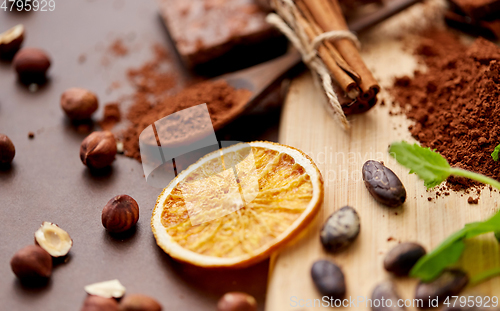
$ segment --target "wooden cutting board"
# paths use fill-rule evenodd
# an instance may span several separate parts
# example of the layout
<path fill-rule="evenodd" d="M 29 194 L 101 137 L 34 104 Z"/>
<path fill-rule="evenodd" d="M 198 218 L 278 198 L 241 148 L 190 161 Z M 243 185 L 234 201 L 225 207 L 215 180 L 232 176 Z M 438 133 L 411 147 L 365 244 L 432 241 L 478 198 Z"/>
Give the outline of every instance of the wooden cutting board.
<path fill-rule="evenodd" d="M 299 299 L 303 299 L 302 304 L 310 300 L 321 298 L 310 278 L 310 269 L 314 261 L 325 258 L 335 262 L 343 269 L 346 278 L 348 298 L 361 296 L 369 298 L 376 284 L 387 279 L 393 279 L 383 268 L 383 259 L 387 251 L 400 242 L 417 241 L 431 250 L 452 233 L 462 228 L 464 224 L 489 218 L 498 208 L 499 193 L 483 189 L 478 205 L 467 204 L 468 194 L 453 192 L 448 196 L 436 197 L 436 191 L 426 191 L 422 181 L 415 175 L 409 175 L 407 169 L 399 165 L 387 152 L 389 143 L 402 140 L 413 141 L 407 128 L 410 123 L 403 115 L 390 116 L 391 100 L 386 90 L 381 95 L 386 105 L 378 105 L 368 113 L 350 118 L 352 129 L 346 133 L 324 109 L 325 99 L 320 90 L 314 83 L 309 72 L 294 80 L 283 110 L 280 129 L 280 142 L 303 150 L 313 159 L 320 169 L 325 182 L 325 200 L 321 211 L 305 233 L 283 251 L 272 258 L 266 306 L 267 311 L 317 310 L 322 308 L 299 306 Z M 384 88 L 390 86 L 394 77 L 412 73 L 418 66 L 415 59 L 393 31 L 393 26 L 382 26 L 369 36 L 373 40 L 364 40 L 363 57 Z M 390 209 L 375 202 L 366 189 L 361 177 L 361 169 L 364 162 L 370 159 L 381 160 L 400 177 L 407 190 L 407 202 L 399 209 Z M 353 206 L 359 213 L 361 220 L 361 232 L 356 241 L 346 250 L 337 254 L 328 254 L 323 250 L 319 240 L 319 230 L 328 216 L 345 205 Z M 492 234 L 467 241 L 467 250 L 460 263 L 472 275 L 500 264 L 500 248 Z M 480 285 L 466 290 L 464 294 L 500 297 L 500 276 Z M 403 299 L 413 299 L 417 281 L 406 278 L 393 278 Z M 362 303 L 359 307 L 342 309 L 370 310 Z"/>

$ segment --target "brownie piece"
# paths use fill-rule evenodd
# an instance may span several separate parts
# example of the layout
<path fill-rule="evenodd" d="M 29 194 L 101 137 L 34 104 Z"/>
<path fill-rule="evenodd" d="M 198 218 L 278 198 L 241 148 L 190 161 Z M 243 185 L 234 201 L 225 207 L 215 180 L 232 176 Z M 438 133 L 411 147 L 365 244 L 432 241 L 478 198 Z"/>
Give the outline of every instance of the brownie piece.
<path fill-rule="evenodd" d="M 499 18 L 500 12 L 500 0 L 449 0 L 451 5 L 454 10 L 458 9 L 470 17 L 477 20 L 485 19 L 489 19 L 491 18 L 495 19 Z"/>
<path fill-rule="evenodd" d="M 180 55 L 188 67 L 193 67 L 225 56 L 230 52 L 239 49 L 238 53 L 234 53 L 229 57 L 225 57 L 225 61 L 237 60 L 244 61 L 244 52 L 248 53 L 253 46 L 260 45 L 256 52 L 261 54 L 267 50 L 273 52 L 273 48 L 267 48 L 272 40 L 282 36 L 276 29 L 265 21 L 266 13 L 257 4 L 254 0 L 160 0 L 160 6 L 161 14 L 173 41 Z M 286 48 L 286 41 L 283 37 L 281 43 L 284 53 Z M 266 45 L 262 44 L 267 41 Z"/>

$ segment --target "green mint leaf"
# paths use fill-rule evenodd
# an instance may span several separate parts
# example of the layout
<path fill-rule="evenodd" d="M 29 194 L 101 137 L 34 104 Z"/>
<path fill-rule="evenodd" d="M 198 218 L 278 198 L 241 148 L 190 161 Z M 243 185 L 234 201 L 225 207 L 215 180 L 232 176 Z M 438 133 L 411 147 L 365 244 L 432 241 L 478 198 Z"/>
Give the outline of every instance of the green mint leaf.
<path fill-rule="evenodd" d="M 431 281 L 440 275 L 444 269 L 456 263 L 460 258 L 465 248 L 464 240 L 470 238 L 486 233 L 498 231 L 500 227 L 500 210 L 493 217 L 483 222 L 477 222 L 466 224 L 463 229 L 456 232 L 450 236 L 431 252 L 421 258 L 415 265 L 410 272 L 410 276 L 418 278 L 425 282 Z"/>
<path fill-rule="evenodd" d="M 444 157 L 431 149 L 422 147 L 417 144 L 412 145 L 403 141 L 404 142 L 394 143 L 389 148 L 390 155 L 394 157 L 400 164 L 410 169 L 410 173 L 416 173 L 420 178 L 424 180 L 424 184 L 427 188 L 431 188 L 440 184 L 444 181 L 451 175 L 469 178 L 492 186 L 500 190 L 500 182 L 484 175 L 458 168 L 452 168 Z"/>
<path fill-rule="evenodd" d="M 500 268 L 494 268 L 489 270 L 488 270 L 480 273 L 471 278 L 469 283 L 473 286 L 474 286 L 480 283 L 498 275 L 500 275 Z"/>
<path fill-rule="evenodd" d="M 494 161 L 498 161 L 499 159 L 500 148 L 500 144 L 496 146 L 492 154 L 491 155 L 494 160 Z"/>
<path fill-rule="evenodd" d="M 466 224 L 463 230 L 467 231 L 466 232 L 465 238 L 469 239 L 470 238 L 483 234 L 491 232 L 497 232 L 500 228 L 500 209 L 496 214 L 487 220 L 483 222 L 478 222 Z"/>
<path fill-rule="evenodd" d="M 410 144 L 404 141 L 397 143 L 393 143 L 389 149 L 390 154 L 402 165 L 410 169 L 410 173 L 414 173 L 424 180 L 424 185 L 428 188 L 434 187 L 440 184 L 450 176 L 451 172 L 451 167 L 445 158 L 438 153 L 428 148 L 421 147 L 417 144 Z"/>
<path fill-rule="evenodd" d="M 463 241 L 465 234 L 464 230 L 462 229 L 449 237 L 434 250 L 423 257 L 417 262 L 410 272 L 410 276 L 421 279 L 422 281 L 427 282 L 431 281 L 440 275 L 445 268 L 457 262 L 460 258 L 465 248 L 465 245 Z"/>

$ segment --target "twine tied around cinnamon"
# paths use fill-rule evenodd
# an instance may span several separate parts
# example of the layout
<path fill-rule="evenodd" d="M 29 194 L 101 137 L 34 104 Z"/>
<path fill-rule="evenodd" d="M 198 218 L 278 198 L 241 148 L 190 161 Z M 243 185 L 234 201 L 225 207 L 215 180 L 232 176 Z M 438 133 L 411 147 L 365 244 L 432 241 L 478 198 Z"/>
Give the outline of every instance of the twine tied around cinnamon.
<path fill-rule="evenodd" d="M 332 84 L 332 78 L 326 66 L 317 53 L 319 46 L 326 40 L 350 39 L 359 49 L 360 43 L 356 36 L 352 32 L 345 30 L 337 30 L 325 32 L 317 36 L 312 40 L 310 40 L 301 24 L 297 22 L 297 17 L 300 13 L 293 0 L 274 0 L 273 3 L 275 10 L 279 14 L 271 13 L 266 17 L 267 22 L 275 26 L 287 37 L 297 50 L 301 53 L 304 62 L 309 68 L 318 75 L 313 75 L 316 81 L 321 85 L 324 90 L 328 100 L 327 108 L 340 122 L 346 130 L 350 128 L 349 123 L 343 111 L 337 95 L 334 90 Z"/>

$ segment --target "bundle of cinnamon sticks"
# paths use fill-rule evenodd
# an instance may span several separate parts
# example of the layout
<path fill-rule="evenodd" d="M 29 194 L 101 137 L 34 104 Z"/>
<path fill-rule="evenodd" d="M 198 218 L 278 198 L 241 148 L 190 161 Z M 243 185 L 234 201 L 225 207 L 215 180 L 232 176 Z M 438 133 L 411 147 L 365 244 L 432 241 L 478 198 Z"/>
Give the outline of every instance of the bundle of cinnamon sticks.
<path fill-rule="evenodd" d="M 325 65 L 334 81 L 333 87 L 338 97 L 345 115 L 365 112 L 375 105 L 380 87 L 361 57 L 356 42 L 348 38 L 326 39 L 315 48 L 317 55 Z M 311 43 L 321 34 L 332 31 L 347 31 L 348 27 L 337 0 L 293 0 L 295 8 L 293 12 L 295 22 Z M 285 0 L 273 0 L 275 8 L 279 6 Z"/>

